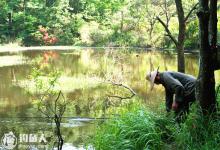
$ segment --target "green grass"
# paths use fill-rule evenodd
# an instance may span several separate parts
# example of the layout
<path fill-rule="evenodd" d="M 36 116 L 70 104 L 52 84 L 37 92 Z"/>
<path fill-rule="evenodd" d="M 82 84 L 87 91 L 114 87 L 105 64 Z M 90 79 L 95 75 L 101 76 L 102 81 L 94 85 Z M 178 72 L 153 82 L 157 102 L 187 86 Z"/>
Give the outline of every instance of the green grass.
<path fill-rule="evenodd" d="M 116 117 L 106 122 L 100 126 L 94 139 L 93 140 L 93 144 L 96 149 L 105 150 L 115 150 L 134 149 L 138 150 L 145 149 L 163 149 L 164 145 L 164 142 L 169 142 L 172 137 L 169 133 L 170 131 L 166 126 L 166 124 L 169 124 L 168 120 L 162 119 L 161 116 L 157 116 L 149 111 L 147 111 L 143 108 L 138 108 L 122 113 L 120 117 Z M 160 126 L 163 124 L 165 126 Z"/>
<path fill-rule="evenodd" d="M 187 120 L 179 126 L 173 121 L 172 116 L 166 116 L 164 112 L 164 114 L 154 113 L 144 108 L 139 105 L 122 112 L 120 116 L 109 120 L 104 123 L 100 125 L 95 136 L 92 140 L 92 143 L 97 150 L 143 150 L 148 150 L 146 149 L 155 150 L 177 150 L 215 150 L 219 149 L 220 145 L 220 119 L 218 116 L 214 119 L 204 118 L 198 113 L 198 104 L 194 104 L 191 108 L 191 112 L 188 116 Z M 217 100 L 220 101 L 220 93 L 217 93 Z"/>

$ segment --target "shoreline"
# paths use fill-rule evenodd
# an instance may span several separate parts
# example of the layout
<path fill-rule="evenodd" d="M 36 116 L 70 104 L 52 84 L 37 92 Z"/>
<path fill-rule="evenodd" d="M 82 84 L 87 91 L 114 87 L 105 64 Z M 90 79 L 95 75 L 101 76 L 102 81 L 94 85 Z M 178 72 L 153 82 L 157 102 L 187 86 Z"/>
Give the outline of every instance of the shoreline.
<path fill-rule="evenodd" d="M 175 52 L 175 49 L 157 48 L 138 47 L 103 47 L 81 46 L 33 46 L 29 47 L 11 46 L 0 46 L 0 53 L 10 52 L 14 52 L 31 51 L 36 51 L 53 50 L 64 51 L 68 50 L 85 49 L 133 49 L 137 50 L 154 51 L 170 51 Z M 197 53 L 200 51 L 198 50 L 184 50 L 185 53 Z"/>

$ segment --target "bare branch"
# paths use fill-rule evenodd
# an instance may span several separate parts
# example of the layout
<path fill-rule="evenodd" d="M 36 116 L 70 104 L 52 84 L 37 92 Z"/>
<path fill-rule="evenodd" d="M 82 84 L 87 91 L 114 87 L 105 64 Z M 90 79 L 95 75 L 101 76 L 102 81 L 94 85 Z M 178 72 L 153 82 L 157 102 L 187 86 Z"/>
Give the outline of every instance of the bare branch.
<path fill-rule="evenodd" d="M 48 89 L 45 90 L 44 93 L 48 93 L 50 89 L 55 85 L 53 84 L 51 84 Z M 59 78 L 57 77 L 55 77 L 51 82 L 55 83 L 54 82 Z M 43 94 L 43 96 L 39 99 L 42 101 L 46 95 L 47 94 Z M 37 81 L 35 78 L 34 82 L 36 83 Z"/>
<path fill-rule="evenodd" d="M 187 21 L 189 17 L 196 8 L 197 10 L 197 7 L 199 3 L 196 3 L 188 13 L 184 20 L 185 23 Z"/>
<path fill-rule="evenodd" d="M 130 99 L 136 95 L 136 92 L 128 86 L 120 83 L 108 82 L 108 83 L 113 85 L 116 86 L 122 87 L 128 90 L 130 90 L 128 91 L 132 94 L 130 96 L 122 97 L 123 96 L 113 95 L 107 95 L 108 97 L 112 97 L 120 99 L 120 100 L 125 99 Z"/>
<path fill-rule="evenodd" d="M 62 117 L 65 111 L 66 111 L 66 107 L 68 103 L 67 101 L 66 103 L 66 100 L 62 92 L 61 91 L 61 95 L 64 101 L 62 107 L 63 109 L 60 113 L 60 114 Z"/>
<path fill-rule="evenodd" d="M 167 34 L 174 43 L 176 46 L 178 43 L 178 41 L 174 38 L 169 29 L 163 21 L 158 17 L 157 18 L 157 19 L 162 25 L 167 33 Z"/>
<path fill-rule="evenodd" d="M 44 112 L 38 105 L 38 110 L 48 118 L 52 118 L 51 117 L 48 112 Z"/>
<path fill-rule="evenodd" d="M 61 94 L 61 90 L 60 90 L 58 95 L 55 101 L 55 105 L 54 103 L 55 107 L 54 108 L 56 114 L 57 105 L 57 101 L 58 101 Z"/>

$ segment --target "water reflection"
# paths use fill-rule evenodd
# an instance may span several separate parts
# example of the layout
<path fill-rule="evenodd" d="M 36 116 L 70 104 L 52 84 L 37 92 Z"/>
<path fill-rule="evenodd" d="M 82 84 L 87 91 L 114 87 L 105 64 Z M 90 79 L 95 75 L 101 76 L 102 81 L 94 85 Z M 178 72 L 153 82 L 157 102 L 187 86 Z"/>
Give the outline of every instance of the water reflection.
<path fill-rule="evenodd" d="M 52 150 L 53 148 L 56 149 L 56 147 L 54 147 L 54 143 L 56 140 L 56 136 L 53 131 L 54 125 L 49 122 L 47 124 L 47 120 L 43 118 L 12 118 L 7 118 L 9 119 L 3 118 L 5 119 L 1 119 L 0 124 L 1 128 L 0 129 L 0 135 L 2 138 L 5 133 L 13 132 L 13 133 L 16 137 L 18 141 L 18 142 L 15 149 L 21 150 L 26 149 L 29 147 L 28 149 L 34 149 L 39 150 L 44 149 L 48 149 Z M 84 146 L 85 142 L 88 137 L 88 136 L 92 136 L 91 131 L 95 131 L 94 130 L 96 126 L 96 122 L 93 121 L 95 120 L 90 120 L 90 122 L 85 122 L 81 120 L 74 119 L 74 122 L 71 118 L 69 122 L 67 118 L 67 122 L 61 129 L 64 136 L 65 142 L 62 149 L 66 149 L 72 147 L 71 149 L 86 149 Z M 31 139 L 26 138 L 26 136 L 35 135 L 40 136 L 41 134 L 45 134 L 46 142 L 44 143 L 39 143 L 31 142 L 33 143 L 25 142 Z M 92 149 L 91 145 L 89 148 Z"/>
<path fill-rule="evenodd" d="M 57 70 L 61 71 L 62 75 L 57 86 L 57 90 L 62 90 L 69 103 L 66 111 L 64 115 L 66 117 L 78 116 L 79 117 L 109 117 L 117 112 L 118 107 L 124 106 L 130 102 L 129 100 L 121 102 L 116 100 L 108 100 L 106 95 L 111 94 L 117 95 L 121 93 L 126 94 L 123 90 L 104 83 L 103 80 L 110 80 L 119 83 L 123 83 L 130 86 L 137 94 L 137 95 L 143 99 L 142 103 L 146 105 L 151 109 L 156 110 L 164 103 L 164 92 L 162 87 L 158 86 L 154 87 L 158 90 L 150 91 L 145 78 L 146 71 L 150 70 L 150 61 L 156 69 L 159 65 L 161 71 L 169 70 L 176 71 L 176 55 L 168 53 L 139 51 L 120 51 L 112 49 L 108 50 L 100 50 L 89 49 L 85 50 L 80 50 L 58 51 L 54 52 L 48 51 L 30 51 L 18 52 L 12 55 L 2 56 L 4 62 L 0 61 L 0 116 L 2 119 L 0 136 L 6 131 L 12 130 L 19 132 L 27 131 L 28 132 L 48 131 L 46 127 L 54 127 L 45 125 L 45 120 L 38 118 L 43 116 L 39 113 L 34 102 L 35 96 L 34 89 L 32 92 L 30 75 L 33 67 L 40 67 L 51 66 L 44 70 L 46 72 Z M 66 147 L 72 146 L 79 147 L 84 143 L 89 135 L 92 135 L 95 130 L 95 123 L 88 121 L 89 122 L 64 119 L 65 120 L 61 123 L 63 135 L 65 136 L 65 142 L 71 144 L 66 144 Z M 198 74 L 198 56 L 194 54 L 186 54 L 186 72 L 195 76 Z M 216 82 L 220 82 L 220 72 L 216 71 Z M 27 122 L 27 118 L 14 119 L 18 117 L 36 117 Z M 37 64 L 32 62 L 38 59 L 42 60 Z"/>

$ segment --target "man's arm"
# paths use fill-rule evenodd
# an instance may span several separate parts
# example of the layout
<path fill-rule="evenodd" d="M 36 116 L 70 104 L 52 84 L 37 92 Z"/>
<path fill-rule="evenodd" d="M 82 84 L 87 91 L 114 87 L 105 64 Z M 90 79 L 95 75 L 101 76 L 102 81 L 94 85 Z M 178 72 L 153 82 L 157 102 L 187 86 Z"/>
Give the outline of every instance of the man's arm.
<path fill-rule="evenodd" d="M 184 92 L 184 87 L 179 85 L 180 86 L 176 86 L 175 89 L 175 100 L 177 103 L 182 102 L 183 102 Z"/>
<path fill-rule="evenodd" d="M 169 112 L 170 112 L 172 106 L 173 100 L 173 94 L 166 89 L 165 91 L 166 93 L 166 111 Z"/>

